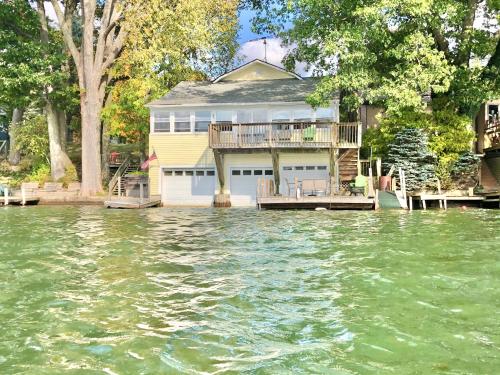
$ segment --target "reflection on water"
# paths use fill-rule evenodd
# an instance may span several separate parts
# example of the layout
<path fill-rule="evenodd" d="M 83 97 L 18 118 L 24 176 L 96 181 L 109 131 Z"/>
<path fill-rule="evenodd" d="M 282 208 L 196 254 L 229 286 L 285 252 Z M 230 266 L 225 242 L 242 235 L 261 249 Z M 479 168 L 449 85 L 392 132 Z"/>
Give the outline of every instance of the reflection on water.
<path fill-rule="evenodd" d="M 3 330 L 0 345 L 0 373 L 52 374 L 73 370 L 77 373 L 137 374 L 324 373 L 345 374 L 496 373 L 500 365 L 500 257 L 497 250 L 499 211 L 399 212 L 278 212 L 249 210 L 155 209 L 140 211 L 105 210 L 97 207 L 8 207 L 0 210 L 0 321 Z"/>

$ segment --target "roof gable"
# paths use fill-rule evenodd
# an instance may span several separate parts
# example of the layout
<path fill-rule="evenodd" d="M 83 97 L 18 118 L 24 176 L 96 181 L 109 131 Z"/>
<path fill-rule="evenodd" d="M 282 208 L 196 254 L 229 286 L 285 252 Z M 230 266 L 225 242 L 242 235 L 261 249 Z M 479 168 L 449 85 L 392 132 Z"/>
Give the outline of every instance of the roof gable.
<path fill-rule="evenodd" d="M 293 79 L 302 80 L 302 78 L 295 73 L 289 72 L 284 69 L 269 63 L 256 59 L 225 74 L 216 78 L 212 83 L 235 81 L 248 81 L 265 80 L 288 79 Z"/>

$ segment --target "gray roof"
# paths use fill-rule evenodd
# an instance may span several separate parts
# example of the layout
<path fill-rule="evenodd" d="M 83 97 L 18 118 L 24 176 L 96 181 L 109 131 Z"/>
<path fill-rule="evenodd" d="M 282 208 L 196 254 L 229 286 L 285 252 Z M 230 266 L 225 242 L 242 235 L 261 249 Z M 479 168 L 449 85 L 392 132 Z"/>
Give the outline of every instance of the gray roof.
<path fill-rule="evenodd" d="M 304 102 L 307 96 L 314 91 L 316 84 L 320 81 L 316 78 L 304 78 L 303 80 L 293 79 L 260 80 L 248 81 L 229 81 L 214 83 L 203 81 L 186 81 L 179 84 L 163 97 L 150 103 L 149 106 L 168 105 L 196 105 L 219 104 L 258 103 L 289 102 Z"/>

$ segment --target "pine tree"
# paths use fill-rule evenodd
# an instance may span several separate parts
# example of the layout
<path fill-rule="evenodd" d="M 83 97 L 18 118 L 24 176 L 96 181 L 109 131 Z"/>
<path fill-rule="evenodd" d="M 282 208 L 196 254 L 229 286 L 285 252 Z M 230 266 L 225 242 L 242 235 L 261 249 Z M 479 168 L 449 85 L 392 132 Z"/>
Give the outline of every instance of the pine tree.
<path fill-rule="evenodd" d="M 407 128 L 396 134 L 394 140 L 388 147 L 388 154 L 384 166 L 387 170 L 394 164 L 396 172 L 400 168 L 404 171 L 406 179 L 406 189 L 409 191 L 416 191 L 432 184 L 435 180 L 435 169 L 436 157 L 429 151 L 428 144 L 428 137 L 421 129 L 411 128 Z"/>

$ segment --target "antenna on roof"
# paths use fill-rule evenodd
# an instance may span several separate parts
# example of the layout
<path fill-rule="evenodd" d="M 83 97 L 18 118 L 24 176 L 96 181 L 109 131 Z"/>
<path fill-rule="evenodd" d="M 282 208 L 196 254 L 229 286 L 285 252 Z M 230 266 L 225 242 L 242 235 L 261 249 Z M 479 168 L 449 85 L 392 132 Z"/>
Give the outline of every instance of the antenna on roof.
<path fill-rule="evenodd" d="M 262 40 L 263 41 L 264 49 L 264 61 L 267 62 L 267 38 L 269 38 L 269 36 L 264 36 L 259 38 L 248 40 L 248 42 L 258 41 Z"/>

